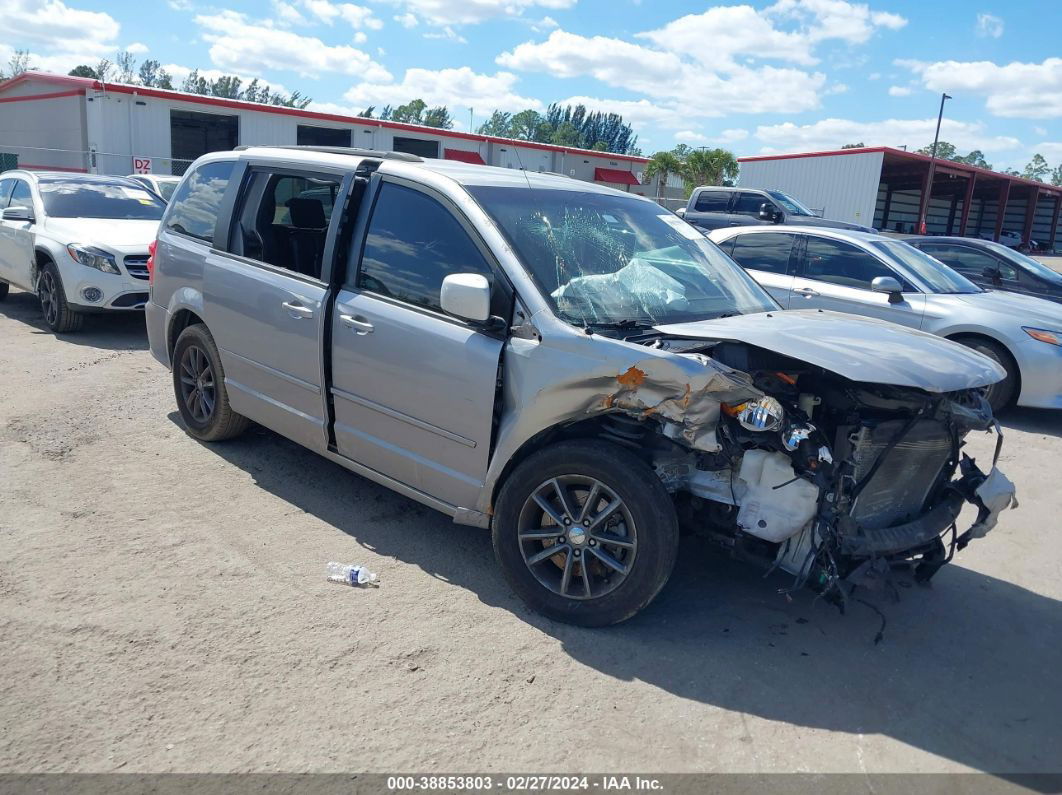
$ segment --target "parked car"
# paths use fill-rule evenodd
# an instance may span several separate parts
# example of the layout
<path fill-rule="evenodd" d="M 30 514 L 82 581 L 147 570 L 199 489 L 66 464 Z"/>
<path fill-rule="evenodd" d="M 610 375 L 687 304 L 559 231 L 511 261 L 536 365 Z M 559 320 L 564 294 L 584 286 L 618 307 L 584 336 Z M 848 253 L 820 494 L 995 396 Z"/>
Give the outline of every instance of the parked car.
<path fill-rule="evenodd" d="M 82 326 L 85 313 L 103 311 L 140 311 L 148 300 L 147 273 L 148 245 L 154 240 L 165 205 L 160 198 L 135 181 L 120 177 L 12 170 L 0 176 L 0 298 L 6 297 L 10 284 L 38 295 L 47 326 L 57 333 L 77 331 Z"/>
<path fill-rule="evenodd" d="M 792 196 L 777 190 L 763 190 L 733 187 L 707 186 L 693 189 L 687 205 L 679 215 L 697 228 L 707 231 L 732 226 L 789 224 L 793 225 L 836 228 L 863 231 L 875 231 L 868 227 L 820 217 Z"/>
<path fill-rule="evenodd" d="M 1045 408 L 1062 408 L 1062 308 L 1052 303 L 1028 296 L 984 290 L 931 256 L 902 241 L 885 236 L 838 230 L 809 230 L 803 227 L 757 228 L 720 229 L 709 236 L 763 285 L 783 307 L 828 309 L 875 317 L 937 334 L 962 343 L 993 359 L 1007 371 L 1007 378 L 989 388 L 988 398 L 997 412 L 1015 399 L 1018 405 Z"/>
<path fill-rule="evenodd" d="M 904 241 L 941 261 L 981 287 L 1019 293 L 1062 303 L 1062 274 L 1036 260 L 1005 245 L 973 238 L 961 237 L 915 237 Z"/>
<path fill-rule="evenodd" d="M 1005 230 L 1000 231 L 998 242 L 1006 247 L 1017 249 L 1023 245 L 1024 241 L 1022 235 L 1016 232 Z M 981 234 L 981 239 L 992 241 L 995 233 L 989 232 L 985 232 Z"/>
<path fill-rule="evenodd" d="M 153 254 L 151 298 L 146 313 L 151 353 L 171 371 L 177 407 L 191 436 L 210 443 L 237 436 L 252 419 L 351 470 L 467 524 L 491 528 L 496 556 L 513 589 L 536 609 L 557 620 L 600 626 L 627 619 L 651 601 L 667 581 L 677 554 L 680 518 L 741 558 L 784 570 L 842 604 L 853 583 L 889 576 L 889 564 L 912 566 L 926 580 L 961 546 L 988 531 L 1014 492 L 998 469 L 984 474 L 955 447 L 969 430 L 994 426 L 981 389 L 1005 376 L 996 363 L 960 345 L 884 322 L 828 312 L 782 312 L 768 294 L 698 231 L 645 198 L 561 177 L 390 153 L 258 147 L 204 156 L 193 164 L 167 209 Z M 979 507 L 974 526 L 946 544 L 941 539 L 967 499 Z M 314 194 L 339 196 L 330 209 Z"/>
<path fill-rule="evenodd" d="M 166 202 L 169 201 L 181 178 L 177 176 L 150 174 L 135 174 L 128 177 L 152 191 Z"/>

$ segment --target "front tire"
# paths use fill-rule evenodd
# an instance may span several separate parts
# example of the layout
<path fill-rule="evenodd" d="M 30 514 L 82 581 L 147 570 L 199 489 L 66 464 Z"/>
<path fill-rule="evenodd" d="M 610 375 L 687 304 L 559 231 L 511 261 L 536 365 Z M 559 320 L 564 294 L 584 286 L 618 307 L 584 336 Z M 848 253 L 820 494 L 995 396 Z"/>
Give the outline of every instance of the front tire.
<path fill-rule="evenodd" d="M 667 582 L 676 561 L 679 538 L 678 521 L 672 500 L 653 470 L 627 449 L 597 440 L 577 440 L 555 444 L 531 455 L 514 469 L 502 486 L 493 521 L 493 544 L 498 561 L 511 587 L 531 608 L 553 619 L 586 627 L 605 626 L 628 619 L 651 602 Z"/>
<path fill-rule="evenodd" d="M 172 371 L 174 391 L 179 411 L 190 434 L 197 439 L 210 442 L 226 440 L 240 435 L 248 426 L 249 420 L 231 409 L 224 381 L 224 373 L 216 344 L 205 325 L 197 324 L 186 327 L 181 333 L 174 348 Z"/>
<path fill-rule="evenodd" d="M 37 292 L 45 322 L 54 333 L 59 334 L 79 331 L 84 325 L 84 314 L 72 310 L 67 301 L 60 274 L 54 263 L 47 262 L 42 269 L 38 279 Z"/>
<path fill-rule="evenodd" d="M 999 413 L 1009 406 L 1014 398 L 1018 382 L 1017 366 L 1008 352 L 1000 344 L 990 341 L 974 337 L 972 338 L 959 338 L 955 340 L 998 363 L 1007 373 L 1006 377 L 1001 381 L 991 385 L 986 389 L 985 396 L 994 413 Z"/>
<path fill-rule="evenodd" d="M 0 282 L 0 301 L 4 301 L 7 297 L 9 292 L 9 284 L 6 282 Z"/>

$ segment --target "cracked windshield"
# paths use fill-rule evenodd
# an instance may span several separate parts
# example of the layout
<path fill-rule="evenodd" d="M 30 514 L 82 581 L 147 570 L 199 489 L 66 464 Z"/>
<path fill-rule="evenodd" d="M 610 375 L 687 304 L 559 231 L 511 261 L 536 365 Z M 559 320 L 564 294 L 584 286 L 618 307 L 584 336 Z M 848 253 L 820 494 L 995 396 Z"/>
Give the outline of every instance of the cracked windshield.
<path fill-rule="evenodd" d="M 770 297 L 747 275 L 695 229 L 654 203 L 620 196 L 562 190 L 504 187 L 469 187 L 472 194 L 497 223 L 536 282 L 561 316 L 571 323 L 593 327 L 643 327 L 767 311 L 779 308 Z"/>

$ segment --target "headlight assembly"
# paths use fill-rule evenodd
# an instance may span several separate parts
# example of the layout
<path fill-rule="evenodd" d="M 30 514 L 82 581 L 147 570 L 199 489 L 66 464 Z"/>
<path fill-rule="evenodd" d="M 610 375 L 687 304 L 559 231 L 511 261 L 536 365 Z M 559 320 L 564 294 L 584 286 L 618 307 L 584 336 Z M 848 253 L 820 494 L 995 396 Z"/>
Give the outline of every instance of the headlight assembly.
<path fill-rule="evenodd" d="M 769 396 L 764 396 L 756 400 L 728 407 L 728 413 L 735 417 L 742 426 L 751 431 L 772 431 L 779 428 L 784 418 L 784 409 L 778 400 Z"/>
<path fill-rule="evenodd" d="M 1039 341 L 1058 346 L 1062 346 L 1062 332 L 1028 327 L 1023 327 L 1023 330 L 1031 337 Z"/>
<path fill-rule="evenodd" d="M 114 255 L 95 247 L 75 243 L 67 245 L 67 250 L 72 259 L 82 265 L 93 268 L 105 273 L 120 275 L 120 271 L 117 265 Z"/>

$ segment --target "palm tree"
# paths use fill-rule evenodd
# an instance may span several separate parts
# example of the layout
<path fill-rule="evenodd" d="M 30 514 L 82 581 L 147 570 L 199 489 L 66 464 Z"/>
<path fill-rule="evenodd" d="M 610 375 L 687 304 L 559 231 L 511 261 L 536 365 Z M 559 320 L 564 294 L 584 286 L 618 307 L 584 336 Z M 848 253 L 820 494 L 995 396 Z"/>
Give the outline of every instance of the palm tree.
<path fill-rule="evenodd" d="M 658 151 L 651 157 L 645 168 L 645 178 L 651 180 L 659 176 L 657 195 L 658 203 L 662 197 L 665 184 L 671 174 L 682 174 L 684 166 L 683 161 L 674 152 L 666 151 Z"/>
<path fill-rule="evenodd" d="M 738 174 L 739 166 L 733 153 L 725 149 L 717 148 L 715 149 L 700 149 L 692 152 L 686 157 L 683 173 L 686 184 L 687 195 L 696 187 L 708 185 L 719 185 L 732 184 Z"/>

